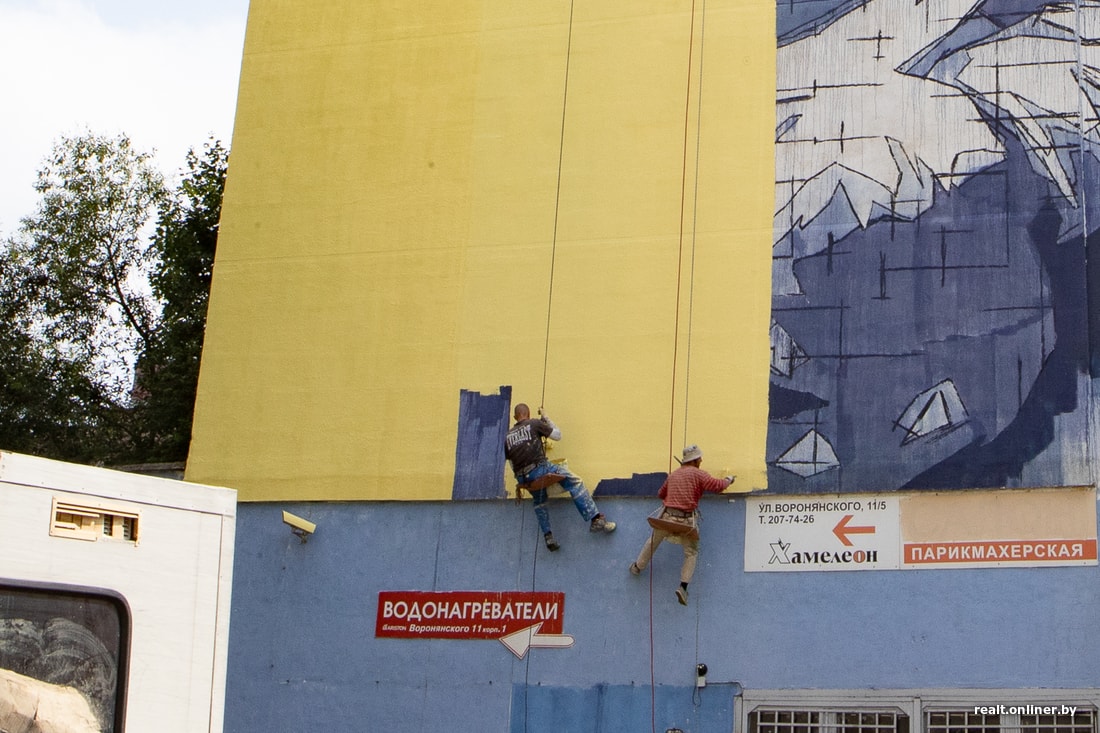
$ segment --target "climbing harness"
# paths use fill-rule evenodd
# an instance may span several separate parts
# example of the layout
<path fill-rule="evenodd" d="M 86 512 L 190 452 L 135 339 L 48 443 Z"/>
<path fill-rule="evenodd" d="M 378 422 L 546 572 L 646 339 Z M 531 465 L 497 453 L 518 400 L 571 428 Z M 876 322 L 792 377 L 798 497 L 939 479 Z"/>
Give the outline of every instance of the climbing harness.
<path fill-rule="evenodd" d="M 517 483 L 517 497 L 520 490 L 525 490 L 532 493 L 549 487 L 563 480 L 567 476 L 557 473 L 548 473 L 533 480 L 527 483 Z"/>
<path fill-rule="evenodd" d="M 690 540 L 699 540 L 697 512 L 693 512 L 684 518 L 689 520 L 689 522 L 678 521 L 664 518 L 666 511 L 666 507 L 660 507 L 647 517 L 648 524 L 654 529 L 663 531 L 675 536 Z"/>
<path fill-rule="evenodd" d="M 563 480 L 567 476 L 557 473 L 550 473 L 539 477 L 527 483 L 518 484 L 517 488 L 533 492 L 546 488 Z"/>

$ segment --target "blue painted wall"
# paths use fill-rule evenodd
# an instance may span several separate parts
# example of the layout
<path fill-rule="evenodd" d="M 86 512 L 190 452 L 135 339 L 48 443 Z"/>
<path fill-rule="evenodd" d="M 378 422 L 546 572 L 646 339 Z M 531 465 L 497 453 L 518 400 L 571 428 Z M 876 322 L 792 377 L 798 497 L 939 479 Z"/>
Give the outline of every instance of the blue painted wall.
<path fill-rule="evenodd" d="M 570 731 L 732 731 L 734 694 L 743 689 L 1093 687 L 1100 678 L 1100 629 L 1093 618 L 1100 605 L 1100 571 L 1098 567 L 795 573 L 743 573 L 744 502 L 719 496 L 704 499 L 703 548 L 688 608 L 674 599 L 680 561 L 680 547 L 666 544 L 656 553 L 651 574 L 634 578 L 626 570 L 649 532 L 645 517 L 656 505 L 652 499 L 603 499 L 600 507 L 620 525 L 611 536 L 591 535 L 569 502 L 554 502 L 551 510 L 561 551 L 551 554 L 542 547 L 529 502 L 519 507 L 510 502 L 241 504 L 238 516 L 225 723 L 226 733 L 276 733 L 280 731 Z M 535 590 L 565 592 L 565 632 L 577 640 L 570 649 L 532 649 L 522 661 L 496 641 L 375 639 L 374 628 L 379 591 Z M 280 521 L 283 508 L 317 522 L 317 533 L 302 545 Z M 696 663 L 708 664 L 708 687 L 694 689 Z"/>
<path fill-rule="evenodd" d="M 455 463 L 455 474 L 452 491 L 452 499 L 498 499 L 507 497 L 504 483 L 503 448 L 505 437 L 510 426 L 510 415 L 511 387 L 506 385 L 501 387 L 498 394 L 483 395 L 473 390 L 462 390 L 460 394 Z"/>

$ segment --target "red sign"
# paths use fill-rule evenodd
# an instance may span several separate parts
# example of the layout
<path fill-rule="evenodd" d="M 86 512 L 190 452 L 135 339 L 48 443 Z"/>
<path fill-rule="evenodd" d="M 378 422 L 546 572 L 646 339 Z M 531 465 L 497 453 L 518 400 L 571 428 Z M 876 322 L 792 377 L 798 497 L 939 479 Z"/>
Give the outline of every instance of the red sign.
<path fill-rule="evenodd" d="M 494 592 L 461 591 L 449 592 L 384 591 L 379 593 L 375 637 L 470 639 L 496 639 L 538 625 L 538 633 L 551 635 L 562 634 L 564 611 L 564 592 L 528 592 L 516 591 Z"/>

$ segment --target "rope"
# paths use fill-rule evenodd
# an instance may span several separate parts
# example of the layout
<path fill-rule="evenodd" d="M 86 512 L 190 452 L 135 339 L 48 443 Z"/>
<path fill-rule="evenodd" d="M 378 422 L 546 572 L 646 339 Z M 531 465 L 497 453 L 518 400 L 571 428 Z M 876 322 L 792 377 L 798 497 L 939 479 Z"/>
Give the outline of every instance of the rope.
<path fill-rule="evenodd" d="M 548 292 L 546 324 L 544 340 L 544 356 L 540 399 L 539 406 L 545 405 L 553 295 L 557 239 L 560 210 L 561 188 L 569 78 L 574 10 L 574 4 L 572 0 L 570 4 L 567 35 L 566 59 L 563 89 L 561 122 L 557 171 Z M 528 697 L 531 656 L 527 655 L 525 662 L 524 687 L 524 731 L 528 730 L 529 712 Z M 531 590 L 535 591 L 539 545 L 544 539 L 537 536 L 533 555 L 531 577 Z M 525 524 L 525 519 L 521 517 L 521 533 Z"/>
<path fill-rule="evenodd" d="M 684 433 L 682 442 L 686 445 L 688 440 L 688 420 L 690 380 L 691 366 L 694 287 L 695 260 L 697 237 L 698 202 L 701 136 L 703 60 L 705 60 L 702 53 L 705 37 L 706 0 L 702 0 L 700 26 L 699 85 L 697 100 L 696 139 L 695 156 L 695 178 L 694 183 L 691 240 L 691 263 L 689 277 L 689 294 L 687 340 L 687 354 L 685 364 L 684 419 Z"/>
<path fill-rule="evenodd" d="M 683 282 L 684 234 L 688 178 L 687 172 L 690 116 L 692 65 L 694 61 L 694 50 L 696 2 L 692 0 L 691 8 L 684 120 L 677 274 L 673 343 L 672 380 L 669 433 L 669 472 L 671 472 L 674 449 L 677 371 L 680 325 L 680 301 Z M 687 442 L 691 344 L 693 309 L 693 287 L 695 264 L 701 123 L 701 100 L 702 54 L 700 54 L 699 68 L 700 90 L 698 98 L 695 158 L 695 173 L 692 216 L 691 255 L 689 274 L 689 290 L 684 399 L 684 427 L 683 444 Z M 653 558 L 649 563 L 650 584 L 650 640 L 651 714 L 652 731 L 656 733 L 655 707 L 656 703 L 654 623 L 653 618 Z M 696 662 L 698 665 L 700 614 L 696 602 Z M 703 17 L 700 24 L 700 46 L 705 28 L 705 0 L 701 0 Z"/>
<path fill-rule="evenodd" d="M 556 253 L 560 208 L 562 172 L 569 79 L 574 8 L 574 4 L 572 0 L 570 4 L 567 39 L 565 74 L 564 79 L 557 173 L 551 255 L 546 326 L 544 345 L 544 357 L 540 406 L 545 404 L 549 349 Z"/>
<path fill-rule="evenodd" d="M 691 2 L 691 26 L 689 34 L 689 50 L 685 99 L 680 207 L 678 246 L 678 254 L 673 342 L 672 379 L 669 438 L 669 468 L 672 469 L 672 457 L 675 453 L 674 442 L 674 417 L 676 406 L 676 394 L 677 366 L 679 350 L 680 316 L 680 304 L 683 281 L 683 264 L 684 242 L 685 212 L 687 200 L 687 176 L 692 66 L 694 55 L 694 38 L 695 0 Z M 692 246 L 692 276 L 694 265 L 694 232 Z M 686 434 L 687 404 L 685 395 L 685 436 Z M 697 202 L 697 189 L 695 195 Z"/>
<path fill-rule="evenodd" d="M 689 290 L 690 295 L 688 319 L 687 356 L 685 367 L 684 443 L 687 443 L 688 409 L 689 401 L 691 344 L 693 313 L 694 280 L 697 231 L 699 178 L 701 139 L 703 63 L 704 57 L 702 51 L 705 41 L 706 0 L 701 1 L 699 72 L 698 71 L 699 85 L 697 103 L 695 166 L 695 180 L 693 204 L 691 266 L 690 280 L 691 286 Z M 699 664 L 701 609 L 701 600 L 697 599 L 694 605 L 696 614 L 695 643 L 695 664 Z M 696 686 L 695 691 L 700 697 L 699 703 L 701 704 L 701 690 Z"/>
<path fill-rule="evenodd" d="M 529 652 L 525 657 L 524 672 L 524 731 L 527 731 L 530 712 L 529 709 L 529 683 L 531 656 Z M 540 538 L 536 538 L 533 556 L 531 579 L 531 590 L 535 591 L 535 580 L 537 569 L 538 545 Z M 525 523 L 525 518 L 521 520 L 521 539 Z M 526 515 L 526 510 L 521 514 Z"/>
<path fill-rule="evenodd" d="M 700 633 L 701 605 L 701 599 L 697 598 L 694 605 L 696 617 L 695 640 L 695 664 L 698 666 L 700 659 L 699 651 L 700 647 Z M 697 686 L 693 693 L 693 703 L 696 711 L 701 704 L 701 691 Z"/>
<path fill-rule="evenodd" d="M 694 59 L 694 47 L 696 3 L 692 0 L 691 8 L 683 139 L 679 234 L 678 239 L 677 287 L 675 307 L 669 442 L 669 467 L 671 472 L 676 394 L 677 363 L 679 353 L 680 303 L 683 279 L 684 232 L 687 197 L 687 176 L 692 66 Z M 570 5 L 557 172 L 548 295 L 540 405 L 545 405 L 556 258 L 556 252 L 560 214 L 561 188 L 574 10 L 574 1 Z M 653 558 L 649 563 L 650 686 L 651 690 L 651 726 L 656 733 L 656 699 L 654 626 L 653 617 Z M 699 164 L 699 142 L 701 122 L 701 98 L 700 94 L 696 136 L 696 162 L 689 283 L 693 290 L 695 262 Z M 691 341 L 691 325 L 693 314 L 693 292 L 690 292 L 688 306 L 687 359 L 685 369 L 684 443 L 687 439 L 688 402 Z M 527 730 L 527 693 L 530 661 L 528 657 L 525 675 L 525 711 L 524 730 Z M 536 543 L 532 571 L 532 590 L 534 590 L 538 550 Z M 699 633 L 699 613 L 697 608 L 696 617 L 696 659 L 698 659 Z M 702 71 L 702 62 L 700 56 L 700 78 Z M 705 0 L 703 10 L 705 17 Z"/>
<path fill-rule="evenodd" d="M 647 566 L 649 578 L 649 614 L 650 636 L 650 667 L 651 711 L 651 719 L 652 733 L 656 733 L 655 692 L 656 687 L 655 678 L 655 665 L 654 644 L 653 639 L 654 635 L 653 608 L 653 586 L 655 551 L 651 553 L 650 560 Z M 650 542 L 652 542 L 655 531 L 651 530 Z"/>

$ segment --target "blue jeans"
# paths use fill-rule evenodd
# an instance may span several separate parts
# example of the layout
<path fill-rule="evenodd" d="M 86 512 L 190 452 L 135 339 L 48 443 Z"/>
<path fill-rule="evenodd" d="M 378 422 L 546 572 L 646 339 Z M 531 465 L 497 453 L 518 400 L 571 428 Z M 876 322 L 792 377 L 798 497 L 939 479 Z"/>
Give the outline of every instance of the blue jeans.
<path fill-rule="evenodd" d="M 525 484 L 547 474 L 555 473 L 565 476 L 559 483 L 569 494 L 582 517 L 589 522 L 599 514 L 596 504 L 580 478 L 576 476 L 565 466 L 553 464 L 545 460 L 525 474 L 516 474 L 518 483 Z M 551 527 L 548 508 L 548 488 L 532 492 L 535 514 L 541 531 L 544 535 L 551 532 Z"/>

